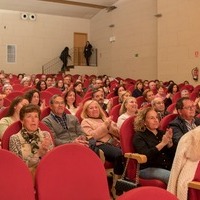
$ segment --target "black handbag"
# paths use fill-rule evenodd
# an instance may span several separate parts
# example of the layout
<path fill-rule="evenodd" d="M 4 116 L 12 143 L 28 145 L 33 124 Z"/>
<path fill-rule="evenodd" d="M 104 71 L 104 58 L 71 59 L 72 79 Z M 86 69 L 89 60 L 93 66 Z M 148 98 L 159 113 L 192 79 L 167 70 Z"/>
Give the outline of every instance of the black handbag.
<path fill-rule="evenodd" d="M 126 164 L 124 170 L 124 171 L 121 178 L 117 180 L 115 187 L 116 191 L 117 196 L 118 195 L 122 195 L 124 191 L 125 192 L 126 192 L 139 186 L 139 168 L 140 164 L 138 162 L 137 164 L 136 177 L 135 182 L 132 181 L 125 177 L 126 173 L 126 172 L 130 158 L 128 158 L 126 162 Z"/>

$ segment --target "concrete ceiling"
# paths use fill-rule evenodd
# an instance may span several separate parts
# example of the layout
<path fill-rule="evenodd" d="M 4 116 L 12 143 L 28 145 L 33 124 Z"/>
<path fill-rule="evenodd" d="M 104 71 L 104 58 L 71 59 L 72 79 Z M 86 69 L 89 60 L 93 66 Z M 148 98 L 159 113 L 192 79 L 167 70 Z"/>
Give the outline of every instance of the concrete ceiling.
<path fill-rule="evenodd" d="M 0 9 L 5 10 L 9 10 L 25 12 L 35 13 L 56 15 L 63 16 L 75 17 L 89 19 L 96 15 L 100 10 L 105 9 L 109 9 L 112 5 L 118 1 L 119 0 L 69 0 L 71 1 L 63 0 L 0 0 Z"/>

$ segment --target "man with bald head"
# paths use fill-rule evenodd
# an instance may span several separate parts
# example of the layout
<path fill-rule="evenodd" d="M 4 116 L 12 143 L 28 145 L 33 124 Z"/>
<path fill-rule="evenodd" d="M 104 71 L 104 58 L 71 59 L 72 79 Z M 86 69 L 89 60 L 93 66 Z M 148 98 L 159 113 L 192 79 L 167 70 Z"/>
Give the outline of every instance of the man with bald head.
<path fill-rule="evenodd" d="M 160 119 L 160 120 L 165 116 L 169 114 L 170 113 L 166 111 L 165 105 L 163 99 L 160 97 L 155 97 L 151 102 L 152 107 L 153 107 L 158 114 L 158 115 Z"/>

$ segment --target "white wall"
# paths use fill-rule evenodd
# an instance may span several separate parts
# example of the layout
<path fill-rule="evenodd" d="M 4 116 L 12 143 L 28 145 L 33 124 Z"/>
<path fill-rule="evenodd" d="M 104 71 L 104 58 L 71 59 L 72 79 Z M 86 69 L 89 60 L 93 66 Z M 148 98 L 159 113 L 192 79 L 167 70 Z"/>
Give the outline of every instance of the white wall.
<path fill-rule="evenodd" d="M 70 48 L 73 48 L 73 44 L 74 38 L 73 39 L 74 32 L 89 33 L 90 25 L 90 21 L 85 19 L 65 17 L 50 15 L 37 14 L 37 21 L 23 20 L 20 17 L 20 12 L 0 10 L 0 69 L 2 69 L 9 73 L 10 72 L 18 74 L 23 72 L 26 73 L 41 73 L 42 65 L 46 63 L 59 55 L 66 45 Z M 15 44 L 17 47 L 17 62 L 14 64 L 10 64 L 6 63 L 6 44 Z"/>
<path fill-rule="evenodd" d="M 192 68 L 196 67 L 200 67 L 200 17 L 200 0 L 176 0 L 170 1 L 158 0 L 158 12 L 162 13 L 162 17 L 158 19 L 158 79 L 170 79 L 174 80 L 179 83 L 187 80 L 194 85 L 199 83 L 192 80 L 191 72 Z M 196 51 L 198 52 L 198 56 L 194 56 Z"/>
<path fill-rule="evenodd" d="M 138 79 L 138 78 L 153 79 L 157 78 L 157 20 L 154 15 L 156 14 L 157 4 L 155 0 L 119 0 L 119 2 L 115 4 L 118 8 L 110 12 L 103 10 L 98 14 L 91 20 L 91 37 L 92 41 L 98 48 L 98 70 L 100 74 L 106 74 L 114 76 L 128 77 Z M 109 38 L 113 36 L 116 38 L 115 42 L 110 43 Z M 112 28 L 108 26 L 113 24 L 115 26 Z M 138 54 L 138 57 L 135 57 L 135 54 Z"/>

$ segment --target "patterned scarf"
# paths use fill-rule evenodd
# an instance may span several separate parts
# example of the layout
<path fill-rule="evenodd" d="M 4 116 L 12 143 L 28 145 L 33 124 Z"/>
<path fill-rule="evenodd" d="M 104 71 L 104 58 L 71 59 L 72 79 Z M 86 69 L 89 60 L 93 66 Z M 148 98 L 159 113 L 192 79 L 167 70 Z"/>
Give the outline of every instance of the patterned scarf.
<path fill-rule="evenodd" d="M 38 144 L 40 141 L 40 137 L 38 135 L 39 131 L 38 129 L 34 132 L 33 133 L 29 133 L 26 129 L 22 129 L 21 132 L 21 134 L 25 141 L 29 144 L 30 144 L 31 148 L 31 153 L 33 154 L 37 153 L 37 152 L 39 148 Z"/>

